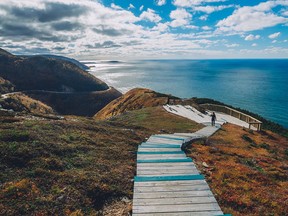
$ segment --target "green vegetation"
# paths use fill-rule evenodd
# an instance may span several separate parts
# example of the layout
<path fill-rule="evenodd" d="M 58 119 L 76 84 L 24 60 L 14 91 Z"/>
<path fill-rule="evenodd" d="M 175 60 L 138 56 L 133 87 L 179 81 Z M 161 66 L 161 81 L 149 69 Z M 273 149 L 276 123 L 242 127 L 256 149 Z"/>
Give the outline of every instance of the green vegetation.
<path fill-rule="evenodd" d="M 33 120 L 24 115 L 20 116 L 0 116 L 0 215 L 103 215 L 106 209 L 122 207 L 123 215 L 127 215 L 131 208 L 131 202 L 133 190 L 133 180 L 136 170 L 136 153 L 138 145 L 153 133 L 159 133 L 163 131 L 176 132 L 195 131 L 202 127 L 186 119 L 169 114 L 160 107 L 154 109 L 150 108 L 129 112 L 105 122 L 87 118 L 65 116 L 64 120 L 56 120 L 44 118 Z"/>

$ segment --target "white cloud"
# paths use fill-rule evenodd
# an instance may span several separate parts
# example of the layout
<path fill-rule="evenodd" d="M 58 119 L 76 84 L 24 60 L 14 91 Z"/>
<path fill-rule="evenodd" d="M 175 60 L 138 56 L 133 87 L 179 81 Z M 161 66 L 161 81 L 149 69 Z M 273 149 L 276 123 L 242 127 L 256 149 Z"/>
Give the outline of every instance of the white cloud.
<path fill-rule="evenodd" d="M 255 47 L 257 46 L 257 43 L 254 43 L 250 46 Z"/>
<path fill-rule="evenodd" d="M 211 13 L 215 12 L 216 11 L 220 11 L 228 8 L 235 7 L 235 5 L 227 5 L 215 6 L 211 6 L 207 5 L 209 6 L 199 6 L 193 7 L 194 12 L 195 11 L 199 11 L 210 14 Z"/>
<path fill-rule="evenodd" d="M 148 21 L 157 23 L 161 21 L 162 19 L 155 11 L 149 8 L 148 7 L 147 11 L 142 12 L 141 16 L 140 14 L 140 19 L 144 20 L 148 20 Z"/>
<path fill-rule="evenodd" d="M 128 9 L 128 10 L 133 9 L 135 9 L 135 6 L 134 5 L 130 3 Z"/>
<path fill-rule="evenodd" d="M 270 27 L 274 26 L 278 24 L 287 23 L 288 19 L 277 15 L 273 14 L 272 8 L 276 7 L 278 5 L 285 4 L 285 1 L 270 1 L 268 2 L 261 3 L 255 6 L 245 6 L 238 9 L 233 12 L 233 14 L 217 23 L 218 31 L 227 32 L 243 32 L 264 29 L 262 28 Z"/>
<path fill-rule="evenodd" d="M 111 7 L 112 9 L 119 10 L 123 10 L 123 8 L 113 3 L 112 2 Z"/>
<path fill-rule="evenodd" d="M 270 39 L 274 39 L 280 36 L 281 33 L 279 32 L 277 32 L 268 36 Z"/>
<path fill-rule="evenodd" d="M 226 44 L 225 46 L 229 48 L 233 48 L 241 46 L 240 45 L 235 43 L 233 44 Z"/>
<path fill-rule="evenodd" d="M 178 9 L 180 8 L 170 12 L 170 17 L 172 20 L 172 22 L 170 24 L 171 27 L 183 27 L 188 26 L 192 17 L 192 15 L 184 9 Z"/>
<path fill-rule="evenodd" d="M 228 0 L 174 0 L 173 3 L 175 6 L 182 7 L 191 7 L 196 5 L 200 5 L 204 3 L 220 2 L 224 2 Z"/>
<path fill-rule="evenodd" d="M 158 23 L 156 27 L 155 25 L 152 29 L 153 31 L 166 32 L 167 31 L 169 27 L 167 23 Z"/>
<path fill-rule="evenodd" d="M 192 17 L 192 15 L 184 9 L 177 9 L 173 11 L 171 11 L 170 16 L 171 19 L 191 19 Z"/>
<path fill-rule="evenodd" d="M 244 40 L 249 41 L 256 40 L 260 38 L 260 35 L 256 35 L 250 34 L 244 38 L 246 39 Z"/>
<path fill-rule="evenodd" d="M 284 16 L 288 16 L 288 10 L 284 10 L 283 12 L 282 10 L 282 15 Z"/>
<path fill-rule="evenodd" d="M 211 30 L 211 27 L 207 26 L 203 26 L 202 29 L 205 30 Z"/>
<path fill-rule="evenodd" d="M 208 19 L 208 15 L 203 15 L 199 17 L 200 20 L 205 21 Z"/>
<path fill-rule="evenodd" d="M 166 0 L 156 0 L 156 4 L 159 6 L 162 6 L 166 4 Z"/>
<path fill-rule="evenodd" d="M 277 41 L 278 40 L 273 40 L 272 43 L 276 43 Z"/>

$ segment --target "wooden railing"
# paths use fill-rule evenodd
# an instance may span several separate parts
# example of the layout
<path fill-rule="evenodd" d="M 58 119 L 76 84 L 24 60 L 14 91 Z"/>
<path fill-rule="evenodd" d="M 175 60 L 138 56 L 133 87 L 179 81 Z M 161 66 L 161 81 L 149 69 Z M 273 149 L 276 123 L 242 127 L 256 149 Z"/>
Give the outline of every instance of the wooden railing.
<path fill-rule="evenodd" d="M 257 132 L 261 130 L 262 122 L 253 117 L 241 112 L 226 106 L 219 105 L 213 104 L 201 104 L 200 106 L 208 110 L 219 112 L 221 112 L 237 118 L 249 124 L 249 129 L 251 129 L 256 128 Z"/>

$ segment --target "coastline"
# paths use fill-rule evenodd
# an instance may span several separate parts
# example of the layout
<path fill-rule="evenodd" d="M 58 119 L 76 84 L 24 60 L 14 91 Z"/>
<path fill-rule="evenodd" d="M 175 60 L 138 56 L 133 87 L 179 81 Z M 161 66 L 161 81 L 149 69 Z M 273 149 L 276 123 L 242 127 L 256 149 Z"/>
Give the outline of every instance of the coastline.
<path fill-rule="evenodd" d="M 245 60 L 237 60 L 171 60 L 155 60 L 151 61 L 147 60 L 116 63 L 110 63 L 107 60 L 103 66 L 101 61 L 94 61 L 94 66 L 88 72 L 104 81 L 115 88 L 123 94 L 132 89 L 139 87 L 152 89 L 158 92 L 174 95 L 181 98 L 190 98 L 194 97 L 203 98 L 209 98 L 223 102 L 226 104 L 256 113 L 271 121 L 279 124 L 288 129 L 288 118 L 285 114 L 285 108 L 288 102 L 284 92 L 288 89 L 284 84 L 286 79 L 288 80 L 288 73 L 273 75 L 273 70 L 268 71 L 260 65 L 264 61 L 258 58 L 255 64 L 247 68 L 240 64 L 246 61 L 254 63 L 253 59 Z M 231 66 L 223 66 L 226 61 L 234 64 Z M 288 64 L 288 60 L 281 59 L 281 64 Z M 93 65 L 93 61 L 89 61 L 89 66 Z M 209 64 L 215 65 L 215 71 Z M 272 63 L 278 60 L 270 59 Z M 276 81 L 272 83 L 273 77 Z M 237 68 L 233 65 L 237 63 Z M 189 72 L 190 68 L 193 71 Z"/>

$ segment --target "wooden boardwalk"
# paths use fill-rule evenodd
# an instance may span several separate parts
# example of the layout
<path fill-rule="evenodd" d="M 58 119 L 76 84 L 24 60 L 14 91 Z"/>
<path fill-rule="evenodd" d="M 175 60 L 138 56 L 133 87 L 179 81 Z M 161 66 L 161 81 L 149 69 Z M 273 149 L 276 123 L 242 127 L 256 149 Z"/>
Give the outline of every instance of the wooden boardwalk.
<path fill-rule="evenodd" d="M 216 132 L 218 128 L 208 126 L 194 133 L 162 134 L 153 135 L 145 142 L 139 146 L 137 156 L 137 175 L 134 179 L 133 212 L 133 216 L 149 216 L 153 215 L 158 216 L 165 216 L 208 215 L 224 215 L 203 176 L 200 175 L 191 158 L 187 158 L 185 154 L 181 149 L 181 146 L 191 140 L 209 136 Z"/>

